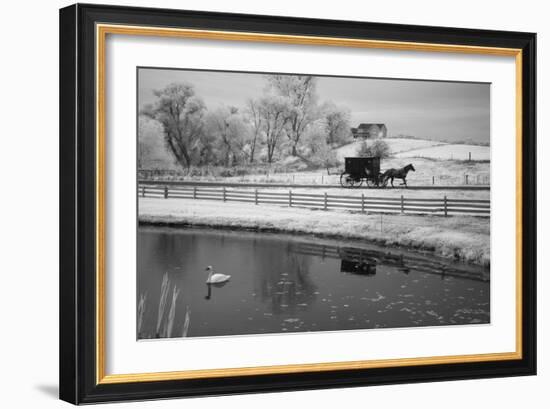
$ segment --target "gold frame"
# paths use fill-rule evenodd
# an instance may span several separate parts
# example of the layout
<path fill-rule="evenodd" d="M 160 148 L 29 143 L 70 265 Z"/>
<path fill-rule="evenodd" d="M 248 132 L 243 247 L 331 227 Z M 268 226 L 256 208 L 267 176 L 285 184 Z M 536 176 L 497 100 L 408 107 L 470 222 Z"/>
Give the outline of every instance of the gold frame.
<path fill-rule="evenodd" d="M 197 379 L 251 375 L 282 374 L 342 370 L 442 364 L 516 360 L 522 359 L 522 172 L 522 49 L 389 41 L 309 36 L 301 36 L 240 32 L 102 24 L 96 24 L 96 170 L 96 236 L 96 384 L 109 384 L 171 380 Z M 119 374 L 105 374 L 105 217 L 105 42 L 108 34 L 208 39 L 213 40 L 259 42 L 363 48 L 493 55 L 515 57 L 516 73 L 516 347 L 514 352 L 408 358 L 359 361 L 330 362 L 306 364 L 232 368 L 145 373 Z"/>

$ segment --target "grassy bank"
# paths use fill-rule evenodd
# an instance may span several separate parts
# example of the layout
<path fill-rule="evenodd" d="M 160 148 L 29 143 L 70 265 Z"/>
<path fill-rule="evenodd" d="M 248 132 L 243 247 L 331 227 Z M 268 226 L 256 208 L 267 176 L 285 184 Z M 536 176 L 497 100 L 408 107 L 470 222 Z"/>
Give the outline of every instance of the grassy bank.
<path fill-rule="evenodd" d="M 437 216 L 430 216 L 363 214 L 344 211 L 327 211 L 263 205 L 257 206 L 245 203 L 225 203 L 199 200 L 175 199 L 139 198 L 139 223 L 181 225 L 193 225 L 264 231 L 275 231 L 298 234 L 311 234 L 326 237 L 369 240 L 382 245 L 395 246 L 432 251 L 436 255 L 483 265 L 490 265 L 490 223 L 488 218 L 479 218 L 468 216 L 443 217 Z"/>

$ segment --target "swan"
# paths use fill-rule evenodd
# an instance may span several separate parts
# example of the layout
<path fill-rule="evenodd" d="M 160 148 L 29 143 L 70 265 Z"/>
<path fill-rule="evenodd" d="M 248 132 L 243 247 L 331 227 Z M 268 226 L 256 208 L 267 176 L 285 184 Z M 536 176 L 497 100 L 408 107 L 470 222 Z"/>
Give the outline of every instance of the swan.
<path fill-rule="evenodd" d="M 208 266 L 206 269 L 209 273 L 208 277 L 206 281 L 207 284 L 211 284 L 227 282 L 230 278 L 232 276 L 219 273 L 215 273 L 212 267 L 213 266 Z"/>

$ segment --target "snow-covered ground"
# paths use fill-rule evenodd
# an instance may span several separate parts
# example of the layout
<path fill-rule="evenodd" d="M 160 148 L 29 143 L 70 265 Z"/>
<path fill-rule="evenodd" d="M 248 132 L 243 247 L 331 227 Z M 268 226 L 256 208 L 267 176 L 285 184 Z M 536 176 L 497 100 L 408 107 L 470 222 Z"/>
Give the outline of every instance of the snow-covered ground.
<path fill-rule="evenodd" d="M 415 190 L 402 188 L 370 189 L 355 189 L 333 188 L 322 189 L 314 188 L 292 188 L 292 193 L 304 193 L 320 195 L 325 193 L 336 196 L 340 195 L 361 197 L 362 193 L 367 198 L 372 198 L 389 197 L 394 198 L 402 195 L 406 198 L 419 198 L 442 199 L 445 195 L 449 199 L 475 199 L 490 200 L 490 191 L 486 190 Z M 288 192 L 288 188 L 263 188 L 258 191 L 265 191 Z M 236 190 L 248 190 L 243 188 L 239 188 Z M 400 183 L 396 180 L 395 184 L 396 186 Z M 227 191 L 232 190 L 229 187 Z"/>
<path fill-rule="evenodd" d="M 204 200 L 139 198 L 139 222 L 159 224 L 168 224 L 197 225 L 238 229 L 267 230 L 291 233 L 312 234 L 330 237 L 339 237 L 349 239 L 363 239 L 376 242 L 383 245 L 403 246 L 409 248 L 433 251 L 438 256 L 460 259 L 469 262 L 488 265 L 490 261 L 489 219 L 466 216 L 443 217 L 437 216 L 428 216 L 364 214 L 345 211 L 327 211 L 264 205 L 257 206 L 253 204 L 244 203 L 216 202 Z"/>
<path fill-rule="evenodd" d="M 407 181 L 409 185 L 423 186 L 432 185 L 442 186 L 471 184 L 476 185 L 490 185 L 490 162 L 467 162 L 452 160 L 440 160 L 424 158 L 386 158 L 381 161 L 381 172 L 391 168 L 400 168 L 412 163 L 416 171 L 408 174 Z M 335 169 L 330 176 L 325 170 L 316 170 L 291 173 L 276 173 L 268 175 L 247 175 L 242 177 L 226 178 L 220 179 L 220 181 L 237 182 L 276 183 L 303 184 L 326 184 L 339 185 L 340 174 Z M 397 186 L 402 181 L 396 180 L 393 185 Z"/>
<path fill-rule="evenodd" d="M 490 156 L 490 148 L 485 146 L 452 144 L 430 140 L 399 138 L 387 138 L 383 140 L 390 146 L 393 157 L 381 160 L 381 171 L 391 168 L 400 168 L 412 162 L 417 172 L 411 172 L 407 179 L 409 184 L 418 186 L 431 185 L 443 186 L 471 184 L 476 185 L 490 185 L 490 164 L 487 160 Z M 299 171 L 259 173 L 228 177 L 187 177 L 182 179 L 188 180 L 264 183 L 335 185 L 339 184 L 340 172 L 344 169 L 342 164 L 338 169 L 331 169 L 332 174 L 328 174 L 326 170 L 322 169 L 311 171 L 305 170 Z M 356 157 L 358 148 L 362 141 L 356 141 L 336 149 L 336 155 L 342 163 L 345 157 Z M 278 165 L 290 165 L 300 159 L 293 157 L 288 157 L 285 162 Z M 472 162 L 467 161 L 469 152 L 472 152 Z"/>
<path fill-rule="evenodd" d="M 404 157 L 397 158 L 390 158 L 382 160 L 381 170 L 383 171 L 389 168 L 397 168 L 404 167 L 411 162 L 415 168 L 415 172 L 410 172 L 407 178 L 407 184 L 421 186 L 434 184 L 439 186 L 442 185 L 462 185 L 466 184 L 466 174 L 468 179 L 467 184 L 475 184 L 490 185 L 490 162 L 465 162 L 454 160 L 440 160 L 416 157 L 412 158 Z"/>
<path fill-rule="evenodd" d="M 384 141 L 389 145 L 392 155 L 413 150 L 427 148 L 442 145 L 447 145 L 444 142 L 420 139 L 396 138 L 385 138 Z M 345 157 L 353 157 L 357 156 L 357 151 L 364 140 L 358 140 L 336 149 L 336 154 L 338 159 L 343 161 Z"/>
<path fill-rule="evenodd" d="M 410 172 L 407 178 L 408 185 L 424 186 L 433 184 L 438 186 L 461 185 L 466 184 L 466 174 L 468 184 L 477 185 L 490 185 L 490 162 L 467 162 L 452 160 L 440 160 L 424 158 L 386 158 L 381 161 L 381 170 L 384 171 L 390 168 L 399 168 L 411 163 L 415 166 L 416 172 Z M 277 183 L 298 184 L 339 185 L 340 174 L 336 169 L 332 169 L 330 176 L 326 170 L 320 170 L 283 173 L 272 173 L 268 175 L 263 174 L 218 178 L 189 178 L 185 180 L 219 181 L 224 182 Z M 395 181 L 396 186 L 401 181 Z"/>
<path fill-rule="evenodd" d="M 470 158 L 469 154 L 471 153 L 471 160 L 476 161 L 481 161 L 490 160 L 490 147 L 485 146 L 458 144 L 441 144 L 443 145 L 426 147 L 409 150 L 395 154 L 395 157 L 400 158 L 417 158 L 415 157 L 448 160 L 469 160 Z"/>

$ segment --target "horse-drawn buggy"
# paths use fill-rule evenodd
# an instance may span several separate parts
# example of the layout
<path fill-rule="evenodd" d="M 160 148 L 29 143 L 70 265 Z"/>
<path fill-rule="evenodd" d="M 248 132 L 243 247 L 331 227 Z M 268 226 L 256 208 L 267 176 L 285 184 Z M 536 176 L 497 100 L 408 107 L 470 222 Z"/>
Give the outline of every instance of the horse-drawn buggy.
<path fill-rule="evenodd" d="M 346 188 L 359 187 L 364 183 L 370 187 L 379 187 L 384 185 L 384 180 L 383 175 L 380 171 L 380 157 L 345 157 L 345 170 L 341 173 L 340 180 L 341 186 Z"/>
<path fill-rule="evenodd" d="M 340 177 L 340 183 L 342 187 L 349 188 L 359 187 L 364 183 L 369 187 L 385 187 L 390 180 L 393 188 L 394 179 L 401 179 L 406 187 L 407 185 L 406 178 L 409 171 L 415 171 L 414 165 L 409 164 L 402 168 L 396 169 L 389 169 L 384 172 L 380 172 L 380 157 L 345 157 L 345 168 Z"/>

